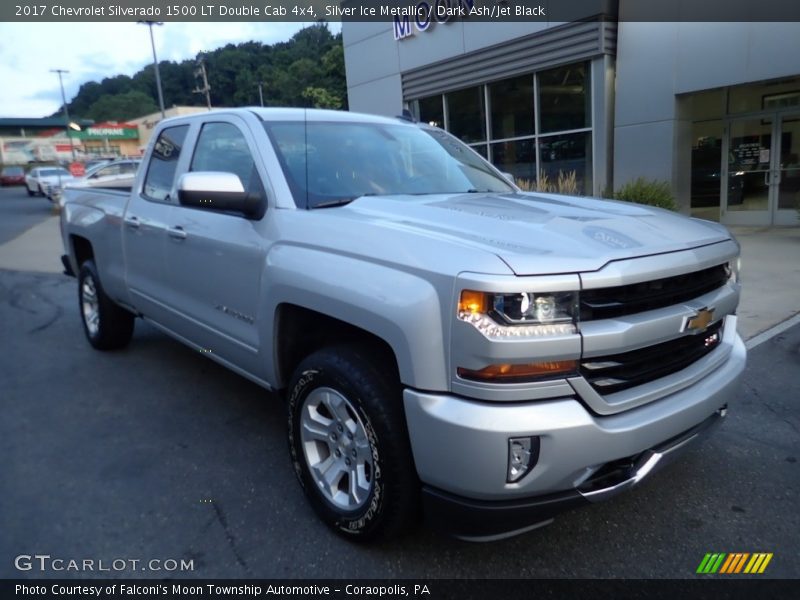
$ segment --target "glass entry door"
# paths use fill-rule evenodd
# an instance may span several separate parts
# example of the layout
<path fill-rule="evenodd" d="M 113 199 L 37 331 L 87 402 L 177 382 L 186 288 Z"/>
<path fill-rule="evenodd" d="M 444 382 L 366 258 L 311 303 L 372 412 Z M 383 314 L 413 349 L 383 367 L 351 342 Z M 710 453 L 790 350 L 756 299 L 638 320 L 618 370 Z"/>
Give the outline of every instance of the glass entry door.
<path fill-rule="evenodd" d="M 722 191 L 722 222 L 726 224 L 763 226 L 774 225 L 798 225 L 798 209 L 800 205 L 800 115 L 788 115 L 770 114 L 770 115 L 731 120 L 727 128 L 725 151 L 727 158 Z"/>
<path fill-rule="evenodd" d="M 736 225 L 771 225 L 770 205 L 772 184 L 771 177 L 771 165 L 773 153 L 773 139 L 774 119 L 757 117 L 733 121 L 729 122 L 727 140 L 727 164 L 726 175 L 727 185 L 723 186 L 722 221 L 727 224 Z"/>
<path fill-rule="evenodd" d="M 773 223 L 777 225 L 800 225 L 800 114 L 784 115 L 780 120 L 778 147 L 779 152 L 772 176 L 775 180 L 776 190 L 776 208 Z"/>

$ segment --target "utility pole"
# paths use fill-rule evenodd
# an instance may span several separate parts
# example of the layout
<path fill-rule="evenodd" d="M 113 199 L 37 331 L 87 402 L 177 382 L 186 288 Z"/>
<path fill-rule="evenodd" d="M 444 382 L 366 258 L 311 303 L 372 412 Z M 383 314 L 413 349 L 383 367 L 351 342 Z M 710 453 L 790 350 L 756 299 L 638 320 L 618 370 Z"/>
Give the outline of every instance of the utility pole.
<path fill-rule="evenodd" d="M 261 107 L 264 107 L 263 91 L 262 87 L 263 85 L 263 81 L 258 81 L 258 85 L 260 104 Z"/>
<path fill-rule="evenodd" d="M 59 80 L 62 99 L 62 104 L 65 117 L 65 131 L 70 148 L 73 162 L 76 160 L 76 156 L 70 133 L 70 121 L 64 89 L 62 75 L 62 74 L 70 72 L 68 70 L 60 69 L 51 69 L 50 72 L 57 73 Z"/>
<path fill-rule="evenodd" d="M 160 74 L 154 41 L 153 30 L 154 25 L 160 26 L 164 24 L 163 22 L 143 20 L 136 23 L 141 24 L 146 24 L 149 28 L 154 67 L 159 104 L 160 110 L 162 115 L 162 119 L 166 117 Z"/>
<path fill-rule="evenodd" d="M 193 90 L 193 93 L 205 94 L 206 103 L 209 110 L 211 110 L 210 91 L 211 88 L 208 83 L 206 70 L 203 59 L 201 57 L 198 61 L 198 68 L 194 72 L 195 78 L 202 77 L 203 87 L 198 87 Z"/>

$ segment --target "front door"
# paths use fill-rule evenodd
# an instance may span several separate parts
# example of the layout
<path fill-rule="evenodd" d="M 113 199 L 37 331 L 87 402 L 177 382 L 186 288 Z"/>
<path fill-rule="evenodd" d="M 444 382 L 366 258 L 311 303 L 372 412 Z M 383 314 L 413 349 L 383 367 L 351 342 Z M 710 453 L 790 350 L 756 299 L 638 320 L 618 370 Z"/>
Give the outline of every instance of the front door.
<path fill-rule="evenodd" d="M 167 326 L 173 331 L 219 357 L 254 374 L 260 374 L 266 364 L 259 354 L 259 309 L 263 306 L 262 277 L 266 261 L 266 240 L 262 223 L 224 212 L 177 205 L 172 210 L 169 217 L 165 258 L 165 269 L 173 291 L 170 299 L 172 314 Z M 238 117 L 220 116 L 217 120 L 204 123 L 199 132 L 188 171 L 232 172 L 238 176 L 245 190 L 264 196 L 263 186 L 255 164 L 254 139 Z"/>
<path fill-rule="evenodd" d="M 761 226 L 797 224 L 800 203 L 800 115 L 774 114 L 732 120 L 728 123 L 724 151 L 728 159 L 723 171 L 722 202 L 722 222 L 729 225 L 746 225 Z"/>
<path fill-rule="evenodd" d="M 778 154 L 774 165 L 773 176 L 775 187 L 775 210 L 773 224 L 778 225 L 795 225 L 800 224 L 800 113 L 791 115 L 783 115 L 779 120 L 779 129 L 780 133 L 777 145 Z"/>

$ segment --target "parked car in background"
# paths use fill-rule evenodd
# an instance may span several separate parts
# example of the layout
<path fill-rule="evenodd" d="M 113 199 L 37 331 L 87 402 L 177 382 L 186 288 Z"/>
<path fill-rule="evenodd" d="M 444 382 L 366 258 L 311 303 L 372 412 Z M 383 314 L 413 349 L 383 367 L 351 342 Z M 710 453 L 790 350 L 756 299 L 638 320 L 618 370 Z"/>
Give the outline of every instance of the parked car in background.
<path fill-rule="evenodd" d="M 93 169 L 107 164 L 113 161 L 113 159 L 107 158 L 101 158 L 97 159 L 90 160 L 85 163 L 85 167 L 87 172 Z"/>
<path fill-rule="evenodd" d="M 49 192 L 49 187 L 53 185 L 63 186 L 65 182 L 75 179 L 67 170 L 61 167 L 37 167 L 30 170 L 25 179 L 26 188 L 29 196 L 33 196 L 36 194 L 47 196 Z"/>
<path fill-rule="evenodd" d="M 0 186 L 4 186 L 25 185 L 25 172 L 23 167 L 15 166 L 6 166 L 0 172 Z"/>
<path fill-rule="evenodd" d="M 101 164 L 87 171 L 83 177 L 77 177 L 65 182 L 66 186 L 54 185 L 50 186 L 48 196 L 52 201 L 62 204 L 62 199 L 64 195 L 65 187 L 76 188 L 94 187 L 116 189 L 130 189 L 133 184 L 141 159 L 123 159 L 105 164 Z"/>

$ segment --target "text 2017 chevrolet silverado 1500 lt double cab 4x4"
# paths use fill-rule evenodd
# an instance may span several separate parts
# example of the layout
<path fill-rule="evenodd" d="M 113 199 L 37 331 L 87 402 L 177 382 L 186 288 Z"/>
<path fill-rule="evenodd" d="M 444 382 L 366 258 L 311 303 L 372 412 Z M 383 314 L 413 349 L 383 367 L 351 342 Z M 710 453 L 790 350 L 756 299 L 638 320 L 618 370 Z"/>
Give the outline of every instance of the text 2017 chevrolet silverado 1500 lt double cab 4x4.
<path fill-rule="evenodd" d="M 413 521 L 421 509 L 461 538 L 491 539 L 535 528 L 566 507 L 603 500 L 637 484 L 725 415 L 745 365 L 745 349 L 736 331 L 739 247 L 723 226 L 635 204 L 522 192 L 467 146 L 439 129 L 402 120 L 340 112 L 293 109 L 235 109 L 165 120 L 157 127 L 131 191 L 87 189 L 67 202 L 61 215 L 66 269 L 78 277 L 80 313 L 89 342 L 98 349 L 115 349 L 129 343 L 137 316 L 286 399 L 291 460 L 301 485 L 317 513 L 336 530 L 358 540 L 396 533 Z"/>

